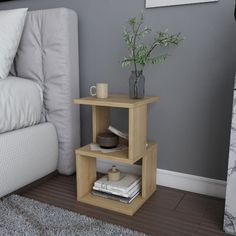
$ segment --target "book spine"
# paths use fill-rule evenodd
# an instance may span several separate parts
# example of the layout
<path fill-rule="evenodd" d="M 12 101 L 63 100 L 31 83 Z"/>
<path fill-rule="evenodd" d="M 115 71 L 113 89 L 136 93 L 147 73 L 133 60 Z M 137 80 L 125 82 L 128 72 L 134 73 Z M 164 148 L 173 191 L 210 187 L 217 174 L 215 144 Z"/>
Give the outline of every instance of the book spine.
<path fill-rule="evenodd" d="M 116 192 L 111 190 L 98 188 L 94 186 L 93 189 L 99 191 L 101 191 L 107 193 L 113 194 L 119 196 L 125 197 L 129 197 L 129 195 L 127 194 L 125 194 L 121 192 Z"/>
<path fill-rule="evenodd" d="M 137 180 L 127 188 L 117 187 L 111 186 L 107 184 L 99 184 L 95 182 L 94 186 L 99 188 L 101 189 L 113 191 L 120 193 L 124 193 L 124 194 L 128 192 L 134 187 L 141 182 L 141 179 L 139 179 Z"/>
<path fill-rule="evenodd" d="M 127 197 L 131 197 L 139 191 L 140 191 L 141 187 L 141 184 L 140 183 L 138 184 L 132 189 L 130 191 L 126 193 L 119 192 L 106 189 L 104 189 L 94 186 L 93 189 L 98 191 L 107 193 L 115 195 L 120 196 L 127 198 Z"/>
<path fill-rule="evenodd" d="M 141 192 L 137 192 L 134 196 L 130 198 L 126 198 L 118 196 L 114 196 L 108 195 L 105 193 L 101 193 L 93 191 L 92 190 L 92 194 L 96 196 L 103 197 L 107 199 L 109 199 L 121 202 L 122 203 L 128 204 L 134 200 L 139 194 Z"/>

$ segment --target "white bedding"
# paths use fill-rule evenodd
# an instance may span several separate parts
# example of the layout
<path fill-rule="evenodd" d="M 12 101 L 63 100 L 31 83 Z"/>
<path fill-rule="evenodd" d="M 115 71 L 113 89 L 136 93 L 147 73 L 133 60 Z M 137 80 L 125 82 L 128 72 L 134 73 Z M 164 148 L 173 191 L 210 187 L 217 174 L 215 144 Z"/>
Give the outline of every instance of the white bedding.
<path fill-rule="evenodd" d="M 4 80 L 0 80 L 0 133 L 2 133 L 34 125 L 39 123 L 41 119 L 43 103 L 42 91 L 38 84 L 29 80 L 20 78 L 13 77 L 9 77 Z"/>

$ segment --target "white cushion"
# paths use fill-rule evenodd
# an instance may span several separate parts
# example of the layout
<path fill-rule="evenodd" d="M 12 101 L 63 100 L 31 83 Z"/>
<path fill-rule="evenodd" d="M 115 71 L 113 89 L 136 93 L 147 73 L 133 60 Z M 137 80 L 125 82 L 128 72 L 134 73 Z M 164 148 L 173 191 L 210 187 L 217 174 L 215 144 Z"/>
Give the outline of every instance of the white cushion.
<path fill-rule="evenodd" d="M 0 11 L 0 79 L 5 79 L 8 75 L 15 56 L 17 51 L 18 46 L 20 41 L 24 26 L 26 16 L 28 8 L 19 8 L 21 9 L 8 10 Z"/>
<path fill-rule="evenodd" d="M 7 77 L 9 78 L 0 81 L 0 134 L 5 132 L 14 130 L 38 124 L 41 120 L 43 101 L 42 94 L 42 90 L 37 83 L 29 80 L 15 77 Z"/>

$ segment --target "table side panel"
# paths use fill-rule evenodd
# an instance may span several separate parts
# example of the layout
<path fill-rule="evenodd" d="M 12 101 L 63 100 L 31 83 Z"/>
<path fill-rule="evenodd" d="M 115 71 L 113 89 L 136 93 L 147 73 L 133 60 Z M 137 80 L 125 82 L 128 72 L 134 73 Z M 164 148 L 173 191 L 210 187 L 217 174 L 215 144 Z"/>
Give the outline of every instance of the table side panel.
<path fill-rule="evenodd" d="M 150 148 L 148 148 L 146 153 L 142 160 L 142 197 L 144 198 L 148 198 L 155 192 L 156 188 L 156 181 L 157 161 L 157 144 L 152 144 Z"/>
<path fill-rule="evenodd" d="M 137 160 L 144 156 L 145 150 L 146 152 L 147 134 L 147 104 L 142 106 L 131 109 L 129 109 L 129 159 L 130 159 L 135 162 Z"/>
<path fill-rule="evenodd" d="M 77 200 L 78 200 L 85 195 L 89 193 L 92 189 L 93 185 L 96 180 L 96 159 L 91 157 L 79 155 L 80 154 L 76 154 L 76 166 L 77 186 Z"/>

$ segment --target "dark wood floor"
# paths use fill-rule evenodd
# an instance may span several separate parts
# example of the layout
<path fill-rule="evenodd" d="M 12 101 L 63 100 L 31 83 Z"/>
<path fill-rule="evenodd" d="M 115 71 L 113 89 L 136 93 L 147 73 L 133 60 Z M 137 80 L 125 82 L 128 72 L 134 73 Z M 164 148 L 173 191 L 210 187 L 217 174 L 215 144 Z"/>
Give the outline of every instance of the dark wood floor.
<path fill-rule="evenodd" d="M 75 176 L 69 177 L 57 175 L 45 182 L 22 193 L 23 196 L 27 197 L 73 211 L 108 222 L 126 227 L 152 235 L 157 236 L 217 236 L 228 235 L 223 232 L 222 228 L 224 205 L 224 200 L 191 193 L 159 186 L 157 191 L 143 207 L 132 217 L 123 215 L 99 208 L 80 203 L 79 205 L 76 199 L 76 181 Z"/>

